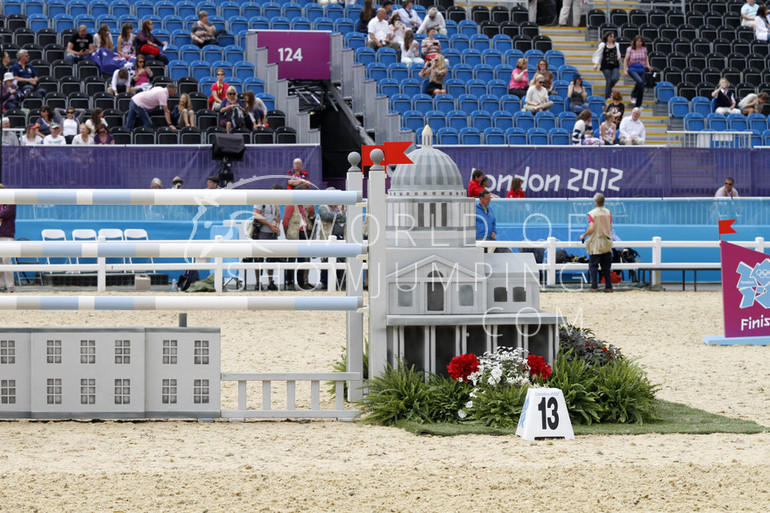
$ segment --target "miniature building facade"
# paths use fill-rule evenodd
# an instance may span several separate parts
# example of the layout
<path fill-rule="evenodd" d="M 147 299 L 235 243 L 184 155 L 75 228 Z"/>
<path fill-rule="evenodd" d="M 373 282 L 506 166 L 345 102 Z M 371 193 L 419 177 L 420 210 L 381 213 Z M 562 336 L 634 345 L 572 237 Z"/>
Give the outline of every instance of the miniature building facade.
<path fill-rule="evenodd" d="M 77 418 L 218 417 L 220 413 L 220 330 L 216 328 L 38 328 L 21 329 L 7 328 L 0 331 L 0 417 Z"/>
<path fill-rule="evenodd" d="M 419 369 L 446 375 L 446 366 L 454 356 L 470 352 L 480 355 L 502 346 L 525 349 L 531 354 L 542 355 L 551 365 L 557 353 L 559 316 L 540 310 L 538 272 L 533 254 L 527 253 L 486 253 L 475 245 L 476 223 L 476 200 L 467 196 L 458 168 L 448 155 L 432 147 L 429 130 L 426 126 L 422 147 L 408 155 L 414 164 L 400 164 L 395 168 L 386 202 L 386 234 L 387 242 L 386 279 L 388 310 L 386 317 L 388 362 L 394 366 L 399 358 Z"/>

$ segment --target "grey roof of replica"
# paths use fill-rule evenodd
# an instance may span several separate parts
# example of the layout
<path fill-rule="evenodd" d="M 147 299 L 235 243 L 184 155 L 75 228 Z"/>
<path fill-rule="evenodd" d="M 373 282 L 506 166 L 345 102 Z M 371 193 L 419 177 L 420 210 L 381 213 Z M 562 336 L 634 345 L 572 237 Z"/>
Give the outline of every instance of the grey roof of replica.
<path fill-rule="evenodd" d="M 419 149 L 412 152 L 408 155 L 414 164 L 398 164 L 391 178 L 391 190 L 408 190 L 413 191 L 420 190 L 453 189 L 457 188 L 464 189 L 463 181 L 458 168 L 454 161 L 445 153 L 432 147 L 432 133 L 425 133 L 430 129 L 427 125 L 423 131 L 423 146 Z"/>

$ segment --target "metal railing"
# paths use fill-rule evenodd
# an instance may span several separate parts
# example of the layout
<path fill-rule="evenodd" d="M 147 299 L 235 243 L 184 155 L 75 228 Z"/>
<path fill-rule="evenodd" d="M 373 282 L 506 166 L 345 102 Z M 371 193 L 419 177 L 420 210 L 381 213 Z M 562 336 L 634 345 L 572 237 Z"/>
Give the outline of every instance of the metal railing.
<path fill-rule="evenodd" d="M 667 131 L 667 146 L 673 147 L 692 148 L 713 148 L 724 149 L 728 148 L 733 149 L 739 148 L 744 149 L 752 147 L 752 137 L 753 133 L 749 131 Z"/>

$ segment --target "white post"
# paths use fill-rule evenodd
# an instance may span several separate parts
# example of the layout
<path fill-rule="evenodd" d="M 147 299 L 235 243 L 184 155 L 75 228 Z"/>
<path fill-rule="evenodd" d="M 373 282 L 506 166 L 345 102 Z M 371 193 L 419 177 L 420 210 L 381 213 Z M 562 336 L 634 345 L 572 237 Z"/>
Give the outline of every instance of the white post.
<path fill-rule="evenodd" d="M 106 257 L 97 257 L 97 292 L 106 292 Z M 99 242 L 105 242 L 105 236 L 99 237 Z"/>
<path fill-rule="evenodd" d="M 762 237 L 756 237 L 755 240 L 755 247 L 756 251 L 764 253 L 765 251 L 765 239 Z"/>
<path fill-rule="evenodd" d="M 356 311 L 347 311 L 347 371 L 357 373 L 362 379 L 349 382 L 347 396 L 349 401 L 359 400 L 363 394 L 362 390 L 364 373 L 363 364 L 364 331 L 363 320 L 363 313 Z M 354 257 L 348 257 L 346 261 L 346 290 L 347 296 L 363 296 L 363 261 Z M 348 242 L 363 243 L 363 207 L 356 205 L 348 205 L 346 215 L 345 240 Z M 363 173 L 358 166 L 361 158 L 356 152 L 348 154 L 348 160 L 351 165 L 347 173 L 347 180 L 346 187 L 348 191 L 363 191 Z"/>
<path fill-rule="evenodd" d="M 336 267 L 337 261 L 336 257 L 330 257 L 326 260 L 328 261 L 327 265 L 328 269 L 327 274 L 327 292 L 334 292 L 336 289 Z M 330 244 L 336 243 L 337 239 L 333 235 L 329 235 L 328 240 Z"/>
<path fill-rule="evenodd" d="M 652 251 L 652 264 L 656 266 L 662 264 L 662 256 L 661 237 L 655 236 L 652 240 L 653 244 Z M 651 273 L 651 285 L 653 288 L 660 287 L 661 283 L 661 270 L 652 270 Z"/>
<path fill-rule="evenodd" d="M 547 242 L 547 246 L 546 250 L 548 263 L 547 278 L 547 286 L 556 286 L 556 276 L 557 272 L 556 267 L 556 245 L 557 239 L 554 237 L 548 237 Z"/>
<path fill-rule="evenodd" d="M 368 183 L 368 194 L 367 209 L 369 250 L 368 255 L 369 312 L 369 379 L 378 376 L 384 370 L 387 364 L 387 332 L 385 322 L 385 317 L 387 313 L 387 299 L 385 287 L 385 261 L 386 245 L 385 224 L 386 214 L 385 181 L 386 176 L 385 167 L 380 164 L 384 158 L 384 151 L 375 148 L 371 153 L 371 159 L 374 165 L 370 167 Z"/>
<path fill-rule="evenodd" d="M 214 257 L 215 267 L 214 271 L 215 275 L 214 283 L 216 292 L 221 293 L 223 290 L 223 257 Z M 223 239 L 222 235 L 217 235 L 215 238 L 216 243 L 220 243 Z"/>

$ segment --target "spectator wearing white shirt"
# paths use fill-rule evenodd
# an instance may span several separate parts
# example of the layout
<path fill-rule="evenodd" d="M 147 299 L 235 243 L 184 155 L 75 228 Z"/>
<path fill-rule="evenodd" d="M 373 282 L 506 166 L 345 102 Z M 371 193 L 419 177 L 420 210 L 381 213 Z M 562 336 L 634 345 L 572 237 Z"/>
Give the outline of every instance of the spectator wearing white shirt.
<path fill-rule="evenodd" d="M 110 87 L 108 88 L 108 92 L 115 95 L 126 92 L 135 93 L 135 89 L 131 87 L 131 82 L 133 78 L 133 73 L 126 68 L 121 68 L 114 71 L 112 78 Z"/>
<path fill-rule="evenodd" d="M 436 7 L 432 7 L 428 10 L 428 14 L 423 21 L 417 31 L 418 34 L 427 33 L 428 29 L 434 26 L 440 34 L 447 35 L 446 24 L 443 16 Z"/>
<path fill-rule="evenodd" d="M 57 123 L 53 123 L 50 125 L 51 133 L 43 139 L 43 145 L 66 145 L 66 140 L 61 134 L 61 126 Z"/>
<path fill-rule="evenodd" d="M 70 106 L 65 109 L 57 108 L 54 109 L 54 120 L 62 126 L 62 134 L 65 138 L 69 137 L 73 137 L 77 135 L 85 113 L 85 109 L 76 109 Z"/>
<path fill-rule="evenodd" d="M 740 11 L 741 19 L 741 25 L 744 26 L 754 27 L 754 19 L 757 15 L 758 5 L 756 5 L 755 0 L 747 0 L 747 2 L 742 6 Z"/>
<path fill-rule="evenodd" d="M 90 127 L 83 123 L 80 127 L 80 133 L 73 138 L 72 145 L 94 145 L 94 139 L 91 135 L 92 131 Z"/>
<path fill-rule="evenodd" d="M 724 186 L 718 189 L 715 194 L 715 198 L 735 198 L 739 197 L 737 190 L 733 188 L 734 183 L 734 179 L 731 177 L 727 177 L 724 182 Z"/>
<path fill-rule="evenodd" d="M 19 146 L 19 141 L 15 134 L 10 130 L 10 118 L 2 118 L 2 146 Z"/>
<path fill-rule="evenodd" d="M 639 119 L 641 114 L 641 108 L 634 108 L 631 116 L 623 119 L 620 124 L 619 130 L 620 134 L 619 136 L 620 144 L 625 145 L 641 145 L 645 143 L 646 134 L 646 130 L 643 124 Z"/>
<path fill-rule="evenodd" d="M 397 9 L 396 12 L 399 13 L 400 18 L 405 25 L 412 28 L 418 27 L 422 24 L 422 20 L 420 17 L 418 12 L 413 9 L 414 4 L 414 0 L 406 0 L 401 8 Z"/>
<path fill-rule="evenodd" d="M 366 45 L 376 50 L 383 47 L 390 47 L 397 51 L 401 51 L 399 45 L 393 39 L 393 33 L 390 25 L 386 19 L 386 12 L 384 8 L 378 8 L 376 17 L 370 20 L 368 26 L 368 31 L 369 39 Z"/>

